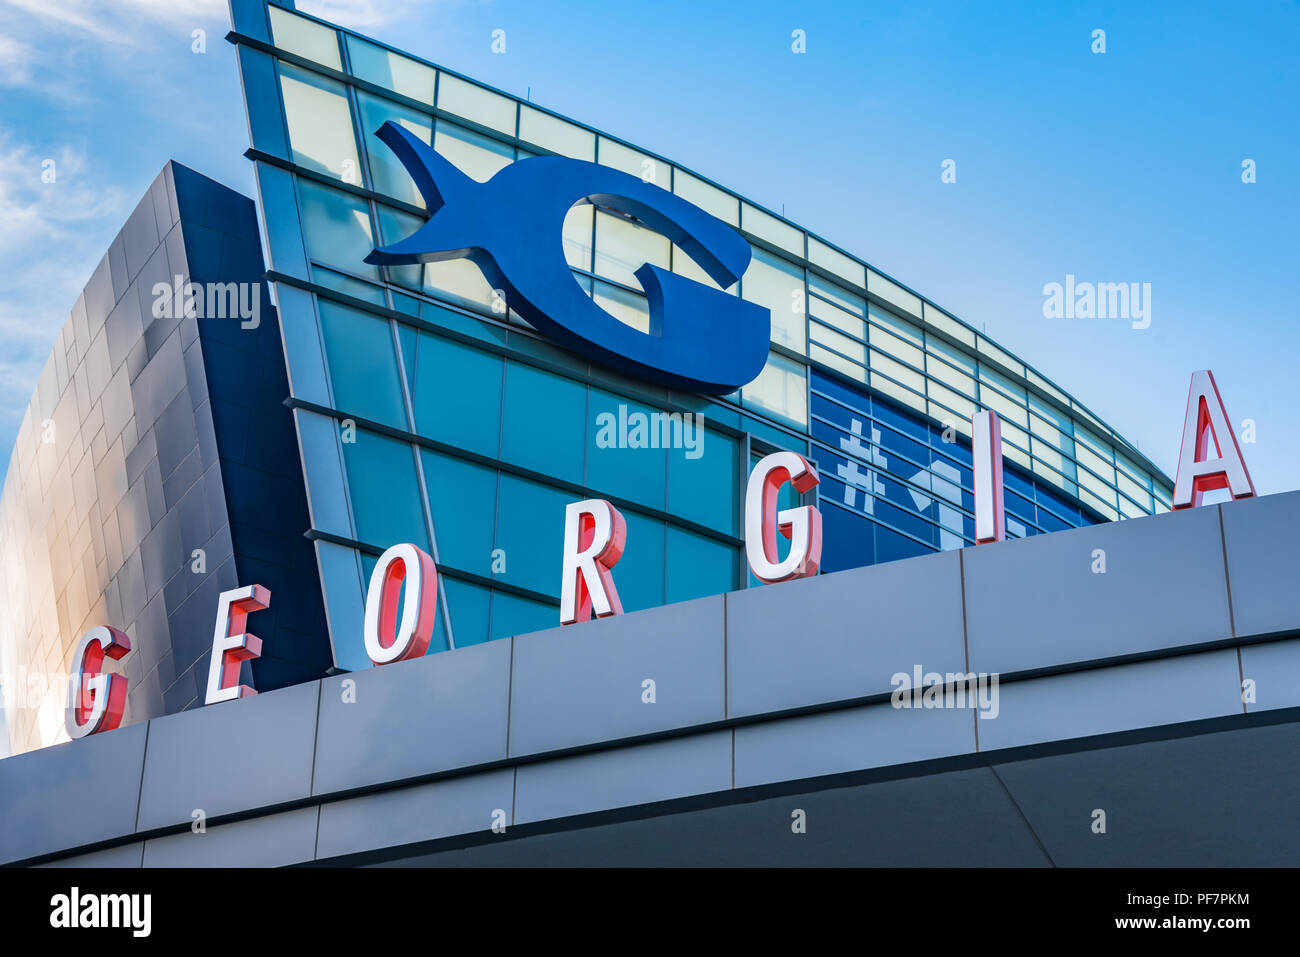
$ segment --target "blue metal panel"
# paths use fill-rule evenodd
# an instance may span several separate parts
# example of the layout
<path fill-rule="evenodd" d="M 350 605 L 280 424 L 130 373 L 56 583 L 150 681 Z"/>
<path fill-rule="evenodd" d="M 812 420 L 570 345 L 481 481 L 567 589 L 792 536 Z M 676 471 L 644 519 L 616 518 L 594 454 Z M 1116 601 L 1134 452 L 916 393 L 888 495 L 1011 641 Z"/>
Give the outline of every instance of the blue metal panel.
<path fill-rule="evenodd" d="M 523 766 L 518 769 L 516 783 L 515 824 L 519 824 L 673 799 L 686 796 L 730 789 L 732 732 L 720 731 Z"/>
<path fill-rule="evenodd" d="M 971 670 L 1006 673 L 1229 639 L 1230 629 L 1218 510 L 1208 508 L 1098 525 L 1020 540 L 965 549 L 965 597 Z M 1104 551 L 1105 573 L 1093 573 L 1100 556 L 1096 550 Z"/>
<path fill-rule="evenodd" d="M 491 772 L 440 781 L 324 804 L 321 809 L 317 856 L 322 859 L 440 838 L 490 830 L 498 817 L 508 827 L 512 822 L 514 770 L 505 769 Z"/>
<path fill-rule="evenodd" d="M 738 788 L 925 760 L 975 751 L 974 713 L 968 709 L 897 709 L 887 702 L 868 706 L 743 726 L 736 729 L 735 752 L 735 784 Z"/>
<path fill-rule="evenodd" d="M 1300 588 L 1277 586 L 1278 570 L 1297 568 L 1296 543 L 1300 538 L 1300 491 L 1234 502 L 1231 508 L 1222 508 L 1223 530 L 1236 632 L 1239 636 L 1246 637 L 1295 629 L 1300 619 Z"/>
<path fill-rule="evenodd" d="M 891 563 L 728 594 L 728 715 L 738 716 L 807 706 L 889 692 L 893 675 L 921 665 L 924 671 L 965 672 L 958 554 L 944 553 Z"/>
<path fill-rule="evenodd" d="M 8 757 L 0 762 L 0 864 L 93 843 L 133 832 L 144 756 L 147 724 L 139 723 L 79 740 Z"/>
<path fill-rule="evenodd" d="M 145 841 L 142 867 L 223 867 L 281 867 L 313 860 L 319 809 L 314 806 L 206 828 L 203 832 L 186 831 Z"/>
<path fill-rule="evenodd" d="M 510 642 L 489 642 L 447 654 L 436 654 L 326 679 L 322 686 L 313 793 L 319 795 L 505 759 L 510 659 Z"/>
<path fill-rule="evenodd" d="M 640 613 L 544 631 L 515 639 L 511 693 L 510 753 L 512 757 L 719 721 L 724 717 L 723 596 L 718 596 L 646 610 Z M 645 703 L 645 680 L 653 680 L 655 703 Z"/>
<path fill-rule="evenodd" d="M 309 797 L 319 683 L 313 682 L 170 716 L 152 726 L 145 764 L 137 828 L 142 831 L 180 823 L 191 824 L 195 810 L 202 810 L 208 818 Z"/>
<path fill-rule="evenodd" d="M 998 717 L 978 721 L 980 751 L 985 751 L 1243 713 L 1239 687 L 1237 655 L 1232 649 L 1203 653 L 1001 684 Z"/>

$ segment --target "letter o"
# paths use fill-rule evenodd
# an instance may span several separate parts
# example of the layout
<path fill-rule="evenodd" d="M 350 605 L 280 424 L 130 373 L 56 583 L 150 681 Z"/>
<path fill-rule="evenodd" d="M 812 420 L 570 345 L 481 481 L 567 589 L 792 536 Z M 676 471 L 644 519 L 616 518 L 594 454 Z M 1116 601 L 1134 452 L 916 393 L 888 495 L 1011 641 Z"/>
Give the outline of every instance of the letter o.
<path fill-rule="evenodd" d="M 437 571 L 432 558 L 412 543 L 403 543 L 389 547 L 379 559 L 369 582 L 364 618 L 364 641 L 368 656 L 376 666 L 423 656 L 429 647 L 436 621 L 437 607 Z M 405 582 L 405 600 L 401 601 Z"/>

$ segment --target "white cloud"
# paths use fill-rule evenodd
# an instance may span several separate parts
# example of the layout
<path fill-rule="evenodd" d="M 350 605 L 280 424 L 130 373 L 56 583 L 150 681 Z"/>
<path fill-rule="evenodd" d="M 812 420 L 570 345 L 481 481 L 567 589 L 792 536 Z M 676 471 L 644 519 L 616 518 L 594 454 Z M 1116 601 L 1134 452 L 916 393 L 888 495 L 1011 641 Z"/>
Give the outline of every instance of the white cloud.
<path fill-rule="evenodd" d="M 39 26 L 51 31 L 73 36 L 88 36 L 102 42 L 128 46 L 136 45 L 142 29 L 152 21 L 177 26 L 206 23 L 216 18 L 226 19 L 228 7 L 225 0 L 0 0 L 0 6 L 14 13 L 9 19 L 11 24 L 25 14 L 24 30 L 29 31 Z"/>
<path fill-rule="evenodd" d="M 0 85 L 9 86 L 22 86 L 31 81 L 31 70 L 34 59 L 34 52 L 29 45 L 10 36 L 0 33 Z"/>
<path fill-rule="evenodd" d="M 67 146 L 46 154 L 0 130 L 0 224 L 0 260 L 5 264 L 0 276 L 0 421 L 18 423 L 48 355 L 54 339 L 107 245 L 107 240 L 126 213 L 126 195 L 117 187 L 99 188 L 93 184 L 84 154 Z M 47 160 L 53 160 L 54 182 L 42 182 Z"/>
<path fill-rule="evenodd" d="M 343 27 L 359 30 L 387 24 L 399 19 L 429 15 L 429 8 L 458 6 L 466 0 L 297 0 L 296 7 L 302 12 L 325 20 Z"/>

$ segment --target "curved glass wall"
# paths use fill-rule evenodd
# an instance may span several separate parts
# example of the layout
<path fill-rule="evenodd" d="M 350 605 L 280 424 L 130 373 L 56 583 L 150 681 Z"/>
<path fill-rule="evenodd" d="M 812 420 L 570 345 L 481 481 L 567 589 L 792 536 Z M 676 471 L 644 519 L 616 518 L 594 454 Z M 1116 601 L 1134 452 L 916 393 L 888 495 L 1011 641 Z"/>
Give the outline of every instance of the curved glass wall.
<path fill-rule="evenodd" d="M 331 616 L 355 617 L 357 601 L 330 600 L 329 590 L 362 588 L 375 554 L 398 538 L 427 534 L 446 576 L 447 647 L 556 624 L 561 506 L 583 494 L 611 498 L 629 517 L 629 549 L 616 575 L 627 609 L 740 588 L 746 578 L 739 534 L 740 493 L 749 461 L 766 450 L 791 447 L 820 466 L 827 571 L 961 546 L 972 541 L 969 417 L 979 409 L 994 409 L 1002 419 L 1009 534 L 1022 536 L 1167 510 L 1172 483 L 1126 441 L 1039 373 L 936 305 L 822 239 L 667 160 L 447 71 L 313 19 L 271 6 L 269 50 L 240 37 L 263 211 L 285 316 L 286 344 L 301 428 L 334 442 L 302 442 L 312 502 L 341 483 L 323 476 L 340 465 L 349 506 L 330 528 L 316 520 Z M 554 347 L 507 310 L 468 261 L 379 269 L 361 261 L 374 245 L 406 236 L 423 222 L 422 200 L 374 131 L 388 119 L 402 124 L 478 181 L 529 155 L 556 154 L 606 164 L 668 189 L 739 229 L 754 248 L 751 266 L 729 292 L 767 307 L 772 315 L 771 353 L 762 374 L 735 394 L 715 400 L 628 380 Z M 646 261 L 711 284 L 697 264 L 654 230 L 602 208 L 573 207 L 561 237 L 575 279 L 608 313 L 643 330 L 649 317 L 634 270 Z M 602 445 L 601 422 L 634 422 L 638 415 L 675 414 L 698 429 L 702 450 Z M 253 95 L 254 48 L 264 58 L 279 115 Z M 319 342 L 293 345 L 295 323 L 317 327 Z M 301 388 L 307 374 L 308 362 L 323 365 L 320 389 Z"/>

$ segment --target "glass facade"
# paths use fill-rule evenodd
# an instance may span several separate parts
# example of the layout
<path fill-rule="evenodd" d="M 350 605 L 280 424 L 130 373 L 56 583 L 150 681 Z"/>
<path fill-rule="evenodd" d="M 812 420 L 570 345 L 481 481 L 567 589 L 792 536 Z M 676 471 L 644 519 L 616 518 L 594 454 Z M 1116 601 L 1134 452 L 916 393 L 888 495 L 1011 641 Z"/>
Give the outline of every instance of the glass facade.
<path fill-rule="evenodd" d="M 628 548 L 614 575 L 626 610 L 633 610 L 746 585 L 739 511 L 747 469 L 756 456 L 779 447 L 801 452 L 817 462 L 823 481 L 816 493 L 824 518 L 826 571 L 969 545 L 973 536 L 969 417 L 990 408 L 1002 418 L 1009 535 L 1021 536 L 1167 510 L 1171 483 L 1129 444 L 1040 374 L 933 304 L 817 237 L 670 162 L 472 81 L 308 17 L 272 6 L 268 24 L 235 23 L 257 173 L 336 655 L 341 668 L 363 667 L 359 610 L 370 566 L 382 549 L 404 539 L 430 547 L 444 576 L 442 648 L 556 625 L 563 505 L 584 496 L 610 498 L 628 517 Z M 676 392 L 622 377 L 553 346 L 507 309 L 468 261 L 380 269 L 362 261 L 375 244 L 405 237 L 423 222 L 422 199 L 375 131 L 387 119 L 401 123 L 478 181 L 530 155 L 557 154 L 609 165 L 658 184 L 738 228 L 754 248 L 752 264 L 730 292 L 771 310 L 770 361 L 756 380 L 721 400 Z M 646 261 L 712 285 L 698 265 L 665 238 L 628 218 L 584 204 L 571 210 L 561 238 L 575 280 L 610 314 L 644 332 L 649 312 L 633 271 Z M 638 425 L 674 414 L 685 430 L 671 443 L 651 442 Z"/>

